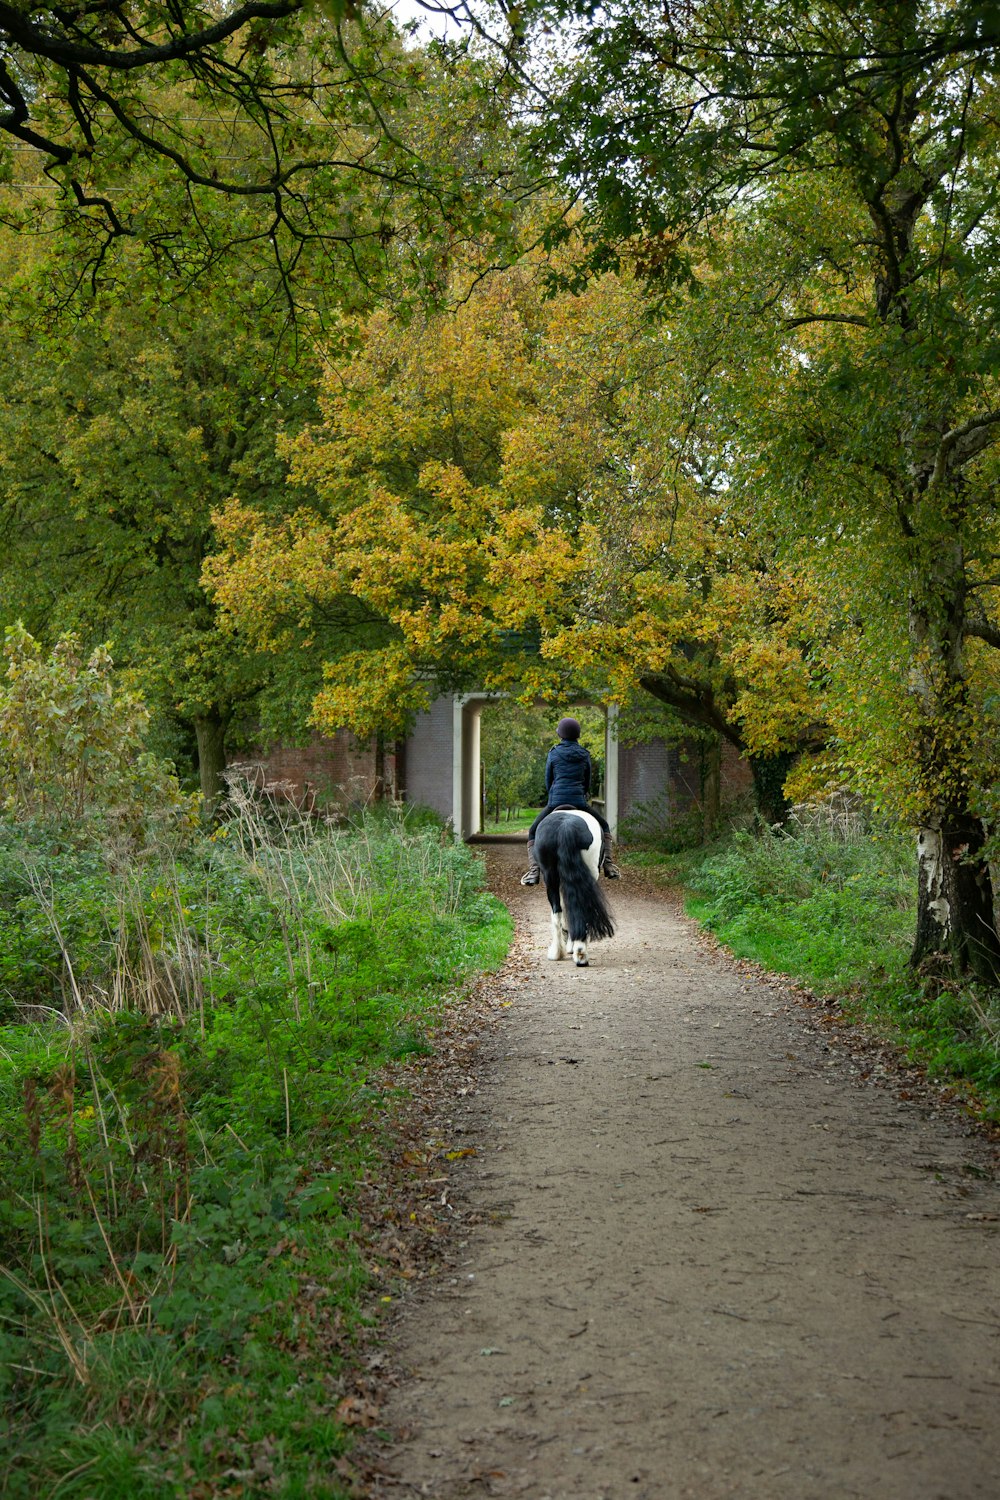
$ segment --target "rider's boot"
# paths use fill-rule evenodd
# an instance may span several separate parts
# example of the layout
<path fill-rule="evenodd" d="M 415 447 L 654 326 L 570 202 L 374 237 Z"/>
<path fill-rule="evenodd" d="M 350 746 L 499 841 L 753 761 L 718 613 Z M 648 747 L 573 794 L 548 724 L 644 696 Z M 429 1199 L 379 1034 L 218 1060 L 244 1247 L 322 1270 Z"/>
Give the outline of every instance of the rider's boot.
<path fill-rule="evenodd" d="M 540 869 L 534 855 L 534 840 L 528 839 L 527 849 L 529 866 L 527 871 L 521 878 L 520 885 L 525 886 L 533 886 L 538 884 L 541 878 Z"/>
<path fill-rule="evenodd" d="M 621 878 L 621 872 L 612 859 L 612 837 L 610 833 L 602 831 L 602 846 L 600 864 L 606 879 L 616 880 Z"/>

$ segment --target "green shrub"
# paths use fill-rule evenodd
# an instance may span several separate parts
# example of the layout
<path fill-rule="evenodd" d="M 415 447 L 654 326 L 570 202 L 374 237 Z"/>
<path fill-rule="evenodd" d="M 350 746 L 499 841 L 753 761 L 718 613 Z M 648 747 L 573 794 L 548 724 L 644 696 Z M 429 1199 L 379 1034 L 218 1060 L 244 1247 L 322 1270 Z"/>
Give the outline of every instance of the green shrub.
<path fill-rule="evenodd" d="M 0 1236 L 8 1274 L 0 1276 L 0 1402 L 7 1460 L 0 1493 L 18 1499 L 51 1490 L 83 1496 L 214 1494 L 227 1471 L 251 1470 L 258 1444 L 272 1456 L 288 1493 L 329 1493 L 329 1462 L 346 1448 L 348 1433 L 334 1417 L 341 1344 L 359 1323 L 368 1272 L 359 1237 L 355 1190 L 378 1150 L 385 1064 L 423 1052 L 441 1000 L 469 975 L 501 962 L 511 935 L 509 917 L 483 889 L 482 861 L 429 821 L 367 816 L 343 830 L 292 817 L 268 826 L 250 809 L 237 810 L 212 838 L 193 833 L 182 847 L 147 846 L 114 863 L 93 847 L 60 846 L 9 827 L 0 840 L 0 876 L 8 941 L 0 968 L 9 1022 L 0 1028 Z M 302 1298 L 309 1287 L 322 1289 L 322 1308 Z M 62 1020 L 45 1022 L 43 1004 L 61 1012 Z"/>
<path fill-rule="evenodd" d="M 620 836 L 627 844 L 636 844 L 670 854 L 702 846 L 705 836 L 703 811 L 695 806 L 679 816 L 673 812 L 672 798 L 666 793 L 647 802 L 639 802 L 621 822 Z"/>
<path fill-rule="evenodd" d="M 0 803 L 13 821 L 59 830 L 64 838 L 79 844 L 100 833 L 109 838 L 133 840 L 195 818 L 195 802 L 181 793 L 170 768 L 148 753 L 145 740 L 150 717 L 142 701 L 116 682 L 109 648 L 101 645 L 84 660 L 75 635 L 63 635 L 48 656 L 20 623 L 6 629 L 3 652 L 7 670 L 0 685 Z"/>
<path fill-rule="evenodd" d="M 707 903 L 713 925 L 725 924 L 750 911 L 804 908 L 802 919 L 818 931 L 827 922 L 846 932 L 856 928 L 859 918 L 880 942 L 898 943 L 906 929 L 912 902 L 912 850 L 903 839 L 888 836 L 878 839 L 864 837 L 846 841 L 822 829 L 806 828 L 788 832 L 766 828 L 755 833 L 737 832 L 722 850 L 707 857 L 690 876 L 694 891 Z"/>

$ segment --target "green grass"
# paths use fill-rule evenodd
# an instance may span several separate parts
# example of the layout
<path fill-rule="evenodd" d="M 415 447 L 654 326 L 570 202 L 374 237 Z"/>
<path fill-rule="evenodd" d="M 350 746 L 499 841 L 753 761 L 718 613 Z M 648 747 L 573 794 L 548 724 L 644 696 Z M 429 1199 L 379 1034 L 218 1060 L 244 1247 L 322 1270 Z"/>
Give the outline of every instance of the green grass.
<path fill-rule="evenodd" d="M 540 810 L 536 807 L 532 808 L 511 810 L 509 818 L 505 815 L 498 820 L 492 817 L 487 817 L 484 821 L 482 833 L 496 835 L 523 831 L 528 829 Z"/>
<path fill-rule="evenodd" d="M 1000 995 L 965 984 L 922 981 L 908 966 L 915 917 L 916 871 L 911 839 L 895 835 L 841 837 L 826 829 L 795 827 L 789 832 L 737 833 L 720 845 L 670 854 L 648 848 L 630 851 L 628 861 L 653 879 L 684 890 L 686 910 L 739 958 L 749 959 L 804 984 L 823 995 L 838 997 L 848 1012 L 873 1024 L 939 1080 L 974 1092 L 974 1106 L 985 1119 L 1000 1120 Z"/>
<path fill-rule="evenodd" d="M 482 887 L 482 863 L 434 826 L 370 820 L 347 832 L 264 826 L 246 811 L 223 836 L 123 872 L 90 857 L 60 855 L 44 900 L 18 885 L 18 850 L 9 843 L 0 866 L 16 896 L 4 981 L 8 990 L 70 1014 L 70 1021 L 20 1020 L 12 1000 L 0 1036 L 0 1237 L 7 1274 L 0 1278 L 0 1494 L 13 1500 L 53 1493 L 63 1497 L 335 1496 L 347 1493 L 333 1466 L 350 1447 L 351 1429 L 337 1412 L 377 1293 L 392 1295 L 391 1267 L 377 1270 L 360 1212 L 358 1184 L 380 1173 L 395 1089 L 386 1065 L 430 1051 L 441 1005 L 473 975 L 501 964 L 510 941 L 509 915 Z M 34 875 L 48 867 L 35 850 Z"/>

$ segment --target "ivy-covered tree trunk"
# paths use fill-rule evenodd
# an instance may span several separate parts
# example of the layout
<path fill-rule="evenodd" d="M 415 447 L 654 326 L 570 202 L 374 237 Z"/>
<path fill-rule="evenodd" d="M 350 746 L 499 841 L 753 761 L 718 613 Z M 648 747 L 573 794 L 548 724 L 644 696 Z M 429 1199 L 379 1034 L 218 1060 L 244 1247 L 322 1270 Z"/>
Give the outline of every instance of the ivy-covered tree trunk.
<path fill-rule="evenodd" d="M 899 390 L 910 389 L 911 409 L 900 408 L 899 451 L 907 481 L 898 491 L 899 536 L 908 566 L 909 692 L 917 708 L 916 791 L 922 819 L 918 840 L 918 915 L 911 962 L 918 967 L 933 954 L 947 955 L 953 974 L 1000 982 L 1000 951 L 984 825 L 971 803 L 974 775 L 973 728 L 966 646 L 971 583 L 967 553 L 969 538 L 977 546 L 966 466 L 995 441 L 998 414 L 986 405 L 970 410 L 961 384 L 947 380 L 948 363 L 932 351 L 933 315 L 919 295 L 920 263 L 917 224 L 947 172 L 958 168 L 962 146 L 954 157 L 955 141 L 935 159 L 918 138 L 928 105 L 917 78 L 898 85 L 896 115 L 886 139 L 886 152 L 868 202 L 875 243 L 875 311 L 899 376 Z M 903 7 L 888 25 L 895 45 L 907 45 L 909 20 Z"/>
<path fill-rule="evenodd" d="M 784 783 L 797 757 L 797 752 L 783 751 L 767 757 L 748 757 L 752 774 L 757 813 L 763 821 L 771 825 L 782 824 L 787 820 L 790 804 L 784 793 Z"/>
<path fill-rule="evenodd" d="M 966 562 L 958 531 L 961 515 L 961 482 L 953 479 L 950 493 L 941 493 L 931 484 L 910 508 L 910 516 L 918 516 L 920 503 L 933 506 L 933 545 L 927 549 L 910 608 L 911 673 L 910 690 L 919 706 L 921 725 L 918 754 L 924 821 L 918 836 L 918 919 L 911 962 L 917 968 L 933 955 L 947 955 L 954 972 L 994 983 L 1000 980 L 1000 939 L 996 927 L 992 876 L 985 851 L 986 833 L 982 820 L 968 804 L 970 722 L 965 654 L 966 604 L 968 589 Z"/>
<path fill-rule="evenodd" d="M 209 820 L 215 815 L 224 791 L 224 773 L 227 767 L 225 740 L 229 720 L 227 715 L 218 710 L 213 710 L 194 718 L 200 785 L 204 817 Z"/>

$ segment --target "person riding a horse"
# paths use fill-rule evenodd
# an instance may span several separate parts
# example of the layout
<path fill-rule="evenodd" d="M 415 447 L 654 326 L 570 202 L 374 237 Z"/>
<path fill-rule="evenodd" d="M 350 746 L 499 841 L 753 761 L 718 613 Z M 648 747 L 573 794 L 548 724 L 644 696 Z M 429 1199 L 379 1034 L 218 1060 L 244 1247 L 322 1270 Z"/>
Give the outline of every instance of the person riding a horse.
<path fill-rule="evenodd" d="M 521 885 L 528 886 L 539 884 L 540 870 L 534 855 L 534 839 L 540 823 L 557 808 L 576 808 L 590 813 L 602 827 L 601 865 L 606 879 L 620 879 L 620 872 L 611 859 L 612 841 L 610 826 L 604 817 L 591 806 L 588 800 L 591 785 L 592 767 L 590 753 L 579 742 L 581 726 L 575 718 L 563 717 L 557 726 L 559 741 L 548 753 L 545 776 L 547 803 L 533 822 L 528 833 L 528 869 L 521 879 Z"/>

